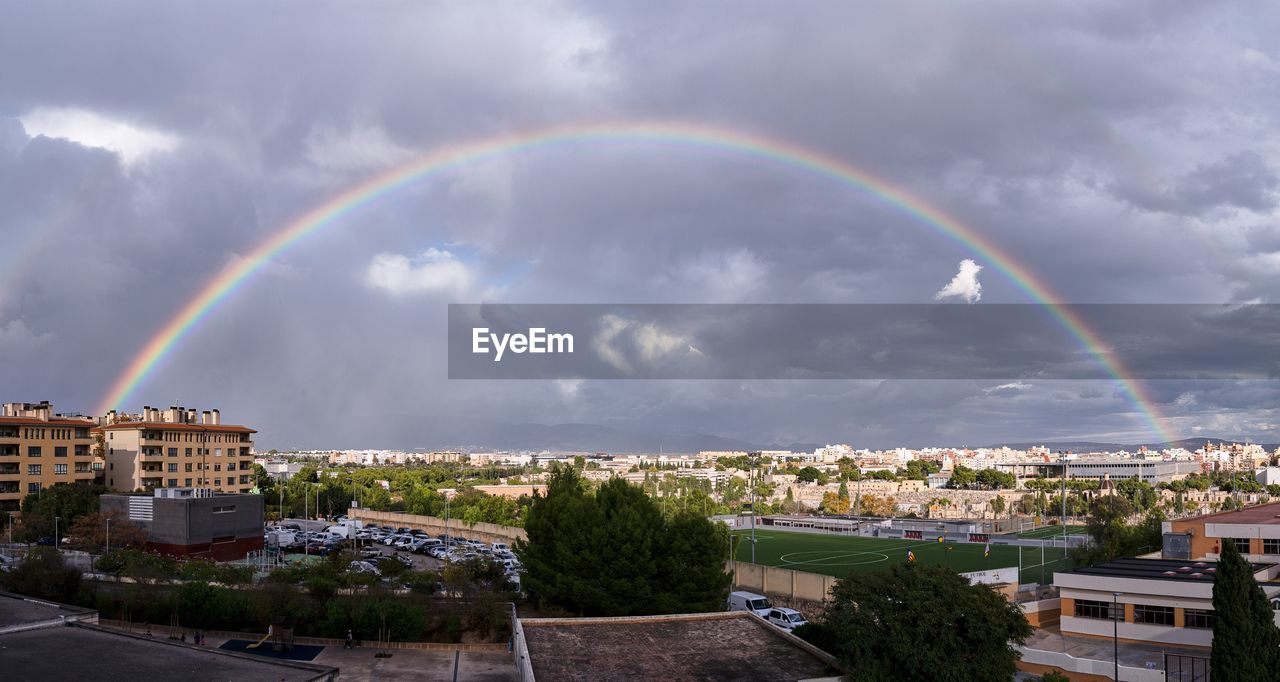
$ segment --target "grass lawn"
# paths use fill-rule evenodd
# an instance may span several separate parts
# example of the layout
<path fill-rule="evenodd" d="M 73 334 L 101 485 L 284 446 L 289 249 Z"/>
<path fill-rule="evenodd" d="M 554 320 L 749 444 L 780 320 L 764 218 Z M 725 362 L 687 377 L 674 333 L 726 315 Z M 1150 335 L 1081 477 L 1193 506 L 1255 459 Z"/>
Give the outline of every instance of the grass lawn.
<path fill-rule="evenodd" d="M 943 565 L 964 572 L 1019 566 L 1019 550 L 1018 546 L 992 545 L 990 557 L 984 558 L 984 544 L 926 541 L 844 536 L 756 529 L 756 563 L 808 572 L 825 574 L 843 578 L 851 571 L 879 571 L 894 563 L 906 563 L 908 550 L 913 552 L 917 563 Z M 1021 583 L 1053 583 L 1052 571 L 1065 571 L 1071 567 L 1063 548 L 1045 548 L 1043 566 L 1040 547 L 1021 547 Z M 751 562 L 750 531 L 737 531 L 736 560 Z"/>
<path fill-rule="evenodd" d="M 1028 539 L 1048 539 L 1056 537 L 1061 537 L 1063 533 L 1062 526 L 1044 526 L 1031 530 L 1017 533 L 1017 537 Z M 1087 527 L 1080 525 L 1069 525 L 1066 527 L 1068 535 L 1082 535 L 1087 533 Z"/>

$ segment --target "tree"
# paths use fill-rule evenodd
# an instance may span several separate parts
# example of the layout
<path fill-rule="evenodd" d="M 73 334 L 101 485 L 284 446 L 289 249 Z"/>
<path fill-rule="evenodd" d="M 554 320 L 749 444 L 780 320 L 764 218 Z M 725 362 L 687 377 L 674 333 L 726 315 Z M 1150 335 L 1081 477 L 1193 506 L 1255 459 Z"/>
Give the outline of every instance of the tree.
<path fill-rule="evenodd" d="M 955 489 L 965 489 L 974 487 L 977 483 L 977 473 L 973 470 L 963 465 L 956 464 L 951 479 L 947 482 L 947 487 Z"/>
<path fill-rule="evenodd" d="M 101 552 L 109 546 L 114 549 L 143 549 L 147 540 L 148 534 L 145 528 L 133 522 L 118 512 L 95 512 L 82 517 L 73 524 L 67 533 L 73 549 L 95 552 Z"/>
<path fill-rule="evenodd" d="M 848 514 L 850 506 L 850 500 L 846 497 L 842 498 L 837 494 L 829 491 L 824 493 L 820 506 L 820 510 L 827 514 Z"/>
<path fill-rule="evenodd" d="M 106 490 L 104 486 L 76 484 L 62 484 L 49 487 L 35 493 L 31 493 L 24 497 L 21 506 L 22 514 L 42 517 L 51 522 L 57 516 L 59 526 L 69 527 L 80 517 L 97 511 L 99 507 L 99 496 Z"/>
<path fill-rule="evenodd" d="M 10 572 L 0 574 L 0 578 L 8 590 L 33 597 L 61 602 L 71 601 L 80 589 L 81 575 L 80 571 L 72 567 L 66 566 L 60 553 L 52 547 L 37 547 L 30 550 L 20 564 Z"/>
<path fill-rule="evenodd" d="M 857 680 L 947 680 L 957 682 L 1013 679 L 1019 654 L 1013 646 L 1022 644 L 1032 631 L 1019 607 L 985 585 L 971 585 L 968 580 L 943 567 L 897 563 L 884 572 L 854 573 L 836 583 L 829 603 L 819 622 L 796 629 L 796 634 L 836 656 L 848 670 L 858 670 Z"/>
<path fill-rule="evenodd" d="M 1004 498 L 999 495 L 992 498 L 990 505 L 993 511 L 993 515 L 997 517 L 1004 512 L 1006 505 Z"/>
<path fill-rule="evenodd" d="M 1249 564 L 1239 553 L 1233 542 L 1225 540 L 1222 545 L 1213 587 L 1214 632 L 1210 663 L 1210 675 L 1214 682 L 1242 682 L 1274 678 L 1275 670 L 1280 670 L 1280 631 L 1275 626 L 1271 607 Z"/>
<path fill-rule="evenodd" d="M 602 484 L 594 496 L 588 493 L 577 471 L 570 466 L 554 468 L 544 496 L 535 497 L 525 517 L 526 540 L 517 540 L 514 546 L 525 568 L 523 586 L 533 598 L 580 614 L 616 616 L 717 610 L 724 605 L 731 577 L 723 568 L 729 550 L 727 529 L 694 512 L 679 512 L 665 519 L 653 500 L 637 487 L 618 477 Z"/>
<path fill-rule="evenodd" d="M 826 476 L 823 472 L 812 466 L 807 466 L 800 469 L 797 473 L 797 481 L 809 483 L 825 483 Z"/>

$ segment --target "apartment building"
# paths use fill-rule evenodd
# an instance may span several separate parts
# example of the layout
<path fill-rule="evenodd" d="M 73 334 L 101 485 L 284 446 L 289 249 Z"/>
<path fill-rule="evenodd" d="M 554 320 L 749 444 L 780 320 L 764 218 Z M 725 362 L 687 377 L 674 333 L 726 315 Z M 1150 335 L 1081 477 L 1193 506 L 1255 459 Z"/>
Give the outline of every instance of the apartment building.
<path fill-rule="evenodd" d="M 60 483 L 92 484 L 95 478 L 92 434 L 93 420 L 78 416 L 56 414 L 48 400 L 37 403 L 5 403 L 0 410 L 0 512 L 18 511 L 22 497 Z"/>
<path fill-rule="evenodd" d="M 106 454 L 105 484 L 111 488 L 124 491 L 147 490 L 159 488 L 206 488 L 229 493 L 248 493 L 254 486 L 254 447 L 251 435 L 257 432 L 246 426 L 222 424 L 219 410 L 203 411 L 174 406 L 164 410 L 147 406 L 139 414 L 108 413 L 96 429 L 104 435 Z"/>

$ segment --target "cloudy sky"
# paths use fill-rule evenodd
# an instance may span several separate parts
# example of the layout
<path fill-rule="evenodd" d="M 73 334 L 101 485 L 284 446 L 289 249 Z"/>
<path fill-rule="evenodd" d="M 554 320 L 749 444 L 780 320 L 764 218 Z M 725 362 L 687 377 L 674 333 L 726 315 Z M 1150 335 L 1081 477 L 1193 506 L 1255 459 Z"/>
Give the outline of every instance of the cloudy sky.
<path fill-rule="evenodd" d="M 622 3 L 226 2 L 0 3 L 0 328 L 0 399 L 54 401 L 58 409 L 92 412 L 141 346 L 205 284 L 285 223 L 364 179 L 448 146 L 551 126 L 654 120 L 730 129 L 788 142 L 856 165 L 965 222 L 1071 303 L 1280 303 L 1280 47 L 1280 11 L 1271 3 L 1142 2 L 823 3 Z M 227 420 L 257 426 L 263 447 L 505 445 L 530 425 L 587 424 L 649 437 L 640 446 L 657 448 L 673 434 L 703 433 L 754 443 L 850 442 L 859 447 L 1069 439 L 1150 442 L 1153 432 L 1114 383 L 1103 381 L 448 381 L 443 330 L 448 302 L 562 303 L 907 302 L 1028 302 L 1025 294 L 983 256 L 866 193 L 789 166 L 701 147 L 602 140 L 501 155 L 423 180 L 369 203 L 278 255 L 195 326 L 123 405 L 219 407 Z M 1176 434 L 1280 438 L 1275 383 L 1154 381 L 1146 387 Z"/>

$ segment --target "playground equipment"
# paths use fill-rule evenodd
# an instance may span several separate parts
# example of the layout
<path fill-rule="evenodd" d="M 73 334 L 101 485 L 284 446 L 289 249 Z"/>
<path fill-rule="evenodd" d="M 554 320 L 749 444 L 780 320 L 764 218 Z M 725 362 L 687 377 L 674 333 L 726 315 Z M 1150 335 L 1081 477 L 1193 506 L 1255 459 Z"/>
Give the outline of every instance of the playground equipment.
<path fill-rule="evenodd" d="M 274 633 L 274 625 L 270 625 L 266 634 L 259 641 L 252 644 L 246 646 L 246 649 L 251 649 L 260 647 L 267 639 L 272 637 Z"/>

